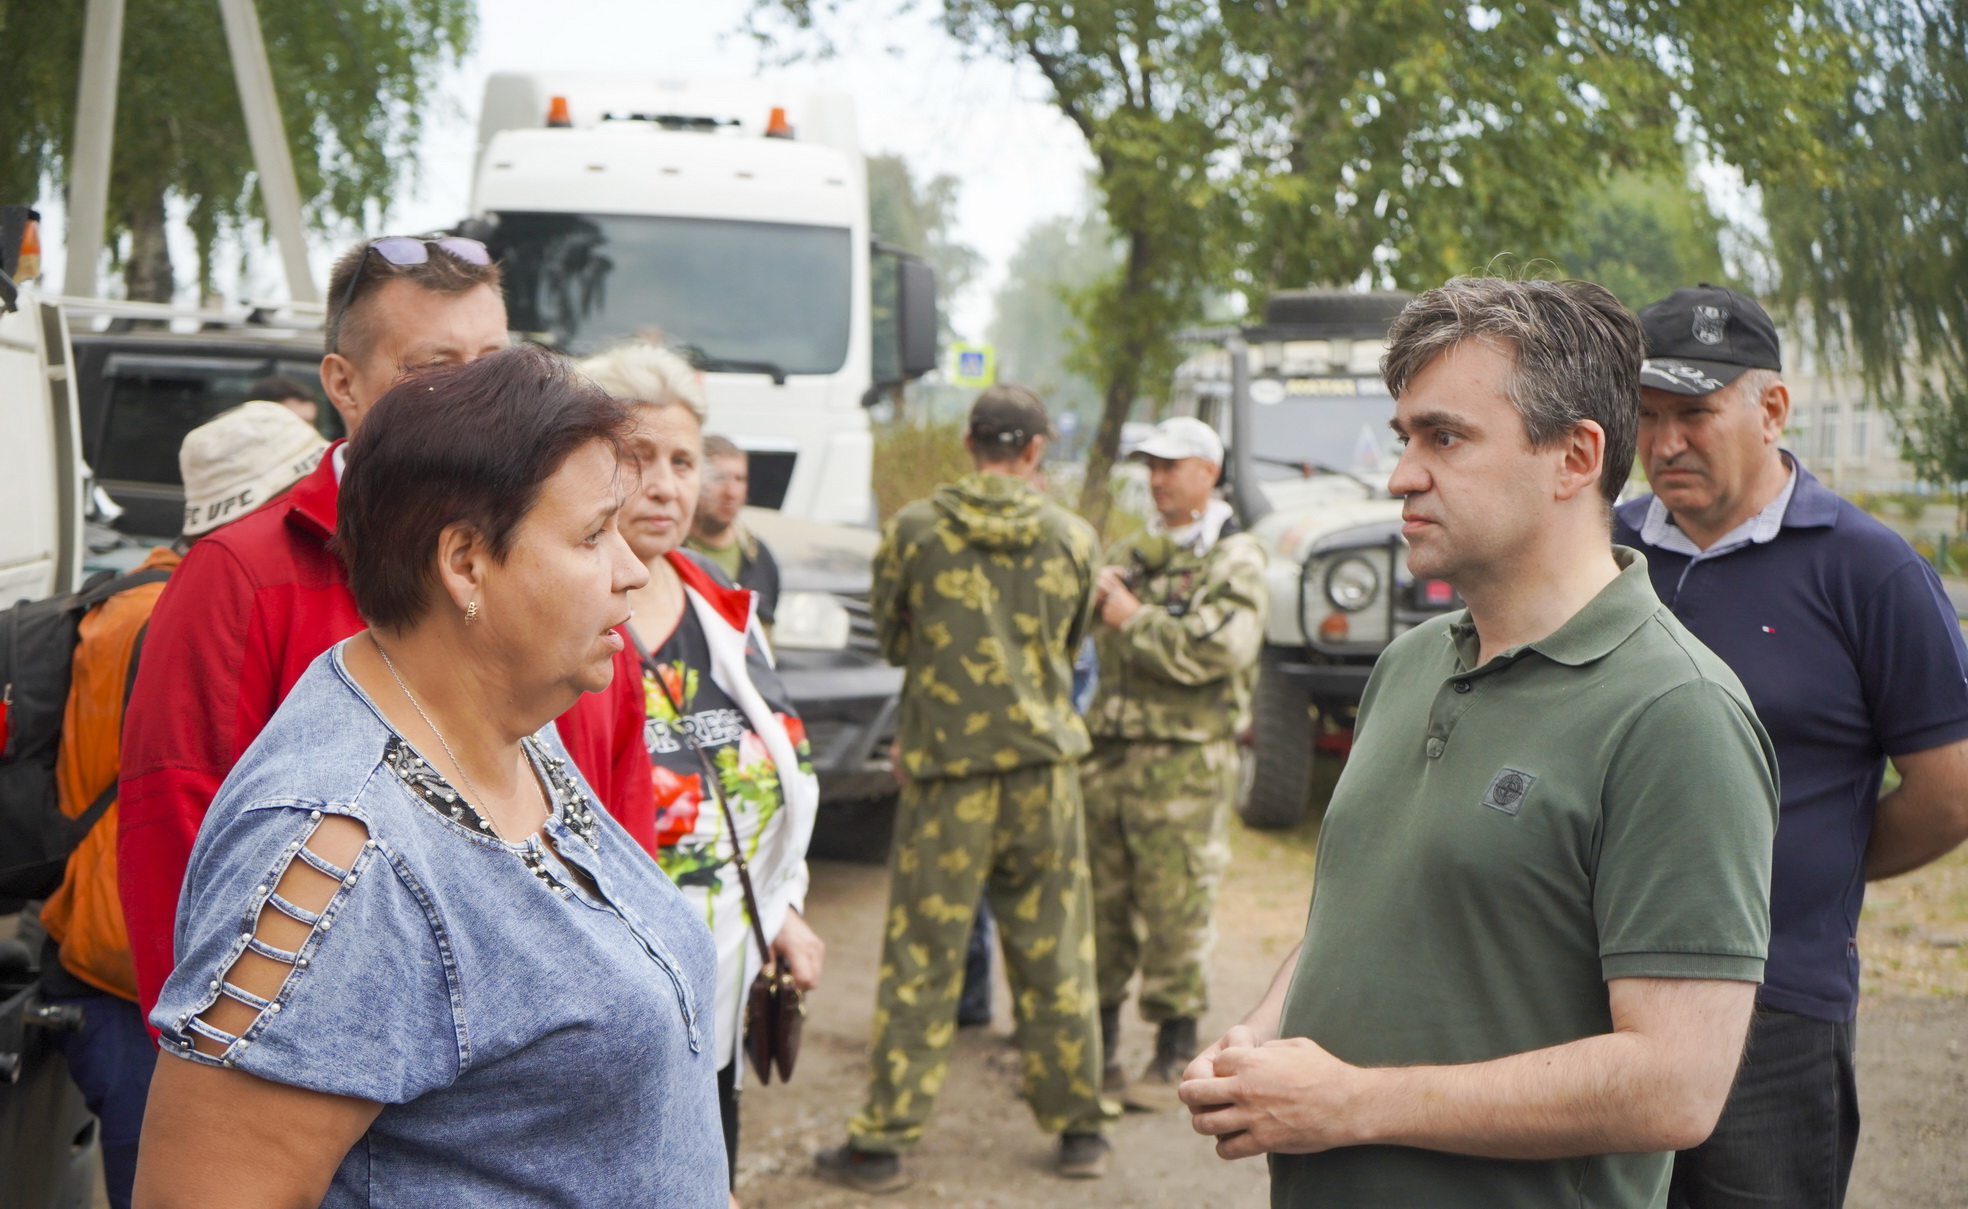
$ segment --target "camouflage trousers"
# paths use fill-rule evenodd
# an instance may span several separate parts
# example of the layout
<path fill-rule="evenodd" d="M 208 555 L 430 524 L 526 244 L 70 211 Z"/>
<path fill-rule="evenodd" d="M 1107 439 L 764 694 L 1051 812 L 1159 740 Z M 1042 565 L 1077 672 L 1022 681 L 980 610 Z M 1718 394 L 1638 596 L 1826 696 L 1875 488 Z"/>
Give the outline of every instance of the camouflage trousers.
<path fill-rule="evenodd" d="M 1088 852 L 1093 875 L 1098 992 L 1103 1007 L 1123 1003 L 1131 977 L 1140 972 L 1139 1011 L 1148 1022 L 1202 1017 L 1208 1005 L 1206 965 L 1214 940 L 1213 913 L 1228 860 L 1228 817 L 1237 786 L 1240 752 L 1234 738 L 1201 743 L 1098 739 L 1082 766 L 1087 815 Z"/>
<path fill-rule="evenodd" d="M 987 891 L 999 930 L 1016 1016 L 1016 1040 L 1022 1054 L 1024 1094 L 1044 1132 L 1100 1132 L 1105 1115 L 1099 1092 L 1102 1059 L 1095 997 L 1090 894 L 1078 770 L 1072 762 L 1023 768 L 1001 775 L 909 781 L 900 793 L 891 863 L 891 888 L 879 977 L 867 1102 L 849 1124 L 850 1141 L 859 1149 L 895 1154 L 920 1139 L 948 1070 L 968 939 L 980 894 Z"/>

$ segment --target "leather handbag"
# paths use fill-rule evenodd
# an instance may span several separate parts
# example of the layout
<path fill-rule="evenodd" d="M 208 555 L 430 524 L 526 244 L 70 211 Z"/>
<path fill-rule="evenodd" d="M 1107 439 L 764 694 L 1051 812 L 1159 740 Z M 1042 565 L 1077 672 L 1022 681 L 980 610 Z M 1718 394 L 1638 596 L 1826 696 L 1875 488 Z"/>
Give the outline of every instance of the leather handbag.
<path fill-rule="evenodd" d="M 690 728 L 681 725 L 684 713 L 650 653 L 630 630 L 643 666 L 648 669 L 680 723 L 675 729 L 698 759 L 704 783 L 717 801 L 733 846 L 733 860 L 745 901 L 748 920 L 761 956 L 761 969 L 749 989 L 744 1018 L 744 1045 L 746 1054 L 761 1083 L 770 1085 L 775 1068 L 782 1082 L 790 1081 L 799 1053 L 805 1015 L 804 993 L 796 985 L 783 959 L 773 952 L 763 930 L 761 916 L 734 816 L 715 767 Z"/>

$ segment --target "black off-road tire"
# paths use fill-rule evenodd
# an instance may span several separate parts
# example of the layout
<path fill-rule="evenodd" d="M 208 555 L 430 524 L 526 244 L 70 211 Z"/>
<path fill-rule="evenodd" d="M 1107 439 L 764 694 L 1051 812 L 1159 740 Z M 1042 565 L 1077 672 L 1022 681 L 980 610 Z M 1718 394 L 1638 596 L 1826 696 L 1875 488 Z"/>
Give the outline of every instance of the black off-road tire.
<path fill-rule="evenodd" d="M 1253 702 L 1253 740 L 1247 790 L 1238 808 L 1246 824 L 1258 829 L 1285 829 L 1297 825 L 1304 817 L 1308 805 L 1313 771 L 1315 726 L 1310 696 L 1300 684 L 1285 675 L 1279 667 L 1292 656 L 1286 649 L 1266 645 L 1261 652 Z"/>

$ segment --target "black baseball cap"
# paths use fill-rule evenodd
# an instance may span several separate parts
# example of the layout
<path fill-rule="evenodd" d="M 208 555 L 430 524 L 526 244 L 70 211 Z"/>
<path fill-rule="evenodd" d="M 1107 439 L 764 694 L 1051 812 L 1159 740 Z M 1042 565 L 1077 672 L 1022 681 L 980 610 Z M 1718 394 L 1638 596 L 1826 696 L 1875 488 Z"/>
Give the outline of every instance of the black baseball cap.
<path fill-rule="evenodd" d="M 1641 373 L 1642 386 L 1690 396 L 1705 395 L 1724 388 L 1749 369 L 1781 370 L 1779 340 L 1773 323 L 1759 303 L 1736 291 L 1703 282 L 1696 287 L 1677 290 L 1664 299 L 1642 309 L 1638 315 L 1645 335 L 1646 356 Z"/>
<path fill-rule="evenodd" d="M 1033 436 L 1050 436 L 1052 432 L 1047 408 L 1037 394 L 1024 386 L 1013 383 L 999 383 L 987 389 L 975 400 L 968 418 L 968 428 L 974 440 L 1022 450 Z"/>

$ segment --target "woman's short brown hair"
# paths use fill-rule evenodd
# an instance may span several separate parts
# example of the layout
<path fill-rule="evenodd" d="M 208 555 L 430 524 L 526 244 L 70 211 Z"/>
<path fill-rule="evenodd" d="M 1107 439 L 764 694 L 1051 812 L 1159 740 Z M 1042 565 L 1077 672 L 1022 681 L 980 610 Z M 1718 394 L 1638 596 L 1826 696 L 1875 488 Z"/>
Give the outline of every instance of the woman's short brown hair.
<path fill-rule="evenodd" d="M 517 527 L 537 501 L 544 484 L 578 448 L 600 441 L 619 453 L 632 421 L 624 408 L 555 355 L 535 346 L 521 345 L 470 362 L 416 374 L 396 384 L 370 409 L 349 445 L 338 501 L 336 544 L 359 612 L 370 624 L 398 633 L 422 619 L 438 582 L 435 560 L 440 534 L 452 524 L 467 524 L 482 537 L 494 558 L 504 560 Z"/>

